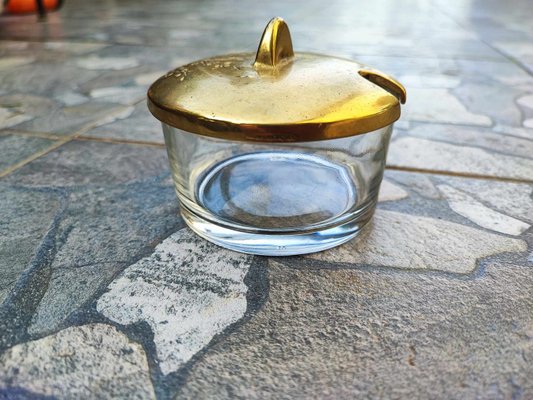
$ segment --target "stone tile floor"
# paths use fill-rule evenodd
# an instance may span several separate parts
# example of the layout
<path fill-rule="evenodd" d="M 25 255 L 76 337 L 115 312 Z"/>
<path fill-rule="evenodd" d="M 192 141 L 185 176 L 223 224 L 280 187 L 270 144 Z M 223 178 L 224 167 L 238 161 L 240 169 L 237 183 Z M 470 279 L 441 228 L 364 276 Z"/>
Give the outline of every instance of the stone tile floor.
<path fill-rule="evenodd" d="M 348 0 L 294 2 L 178 1 L 70 0 L 61 11 L 38 24 L 33 16 L 0 17 L 0 384 L 0 399 L 40 398 L 454 398 L 533 399 L 533 57 L 533 5 L 530 1 L 422 0 L 360 2 Z M 379 204 L 373 223 L 358 239 L 336 249 L 303 257 L 263 258 L 230 252 L 195 237 L 183 224 L 171 184 L 159 125 L 143 104 L 147 85 L 168 69 L 199 58 L 231 51 L 254 50 L 265 23 L 276 14 L 288 20 L 296 48 L 357 59 L 395 75 L 408 89 L 408 102 L 395 129 Z"/>

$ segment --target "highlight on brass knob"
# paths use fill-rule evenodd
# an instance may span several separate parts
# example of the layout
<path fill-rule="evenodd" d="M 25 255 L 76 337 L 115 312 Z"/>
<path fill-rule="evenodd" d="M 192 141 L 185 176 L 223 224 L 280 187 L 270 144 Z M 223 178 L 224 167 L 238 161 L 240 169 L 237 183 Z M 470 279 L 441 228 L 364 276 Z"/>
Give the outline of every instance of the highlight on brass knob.
<path fill-rule="evenodd" d="M 255 57 L 254 67 L 275 67 L 291 59 L 294 55 L 291 37 L 289 29 L 285 21 L 281 17 L 276 17 L 269 22 L 264 31 Z"/>

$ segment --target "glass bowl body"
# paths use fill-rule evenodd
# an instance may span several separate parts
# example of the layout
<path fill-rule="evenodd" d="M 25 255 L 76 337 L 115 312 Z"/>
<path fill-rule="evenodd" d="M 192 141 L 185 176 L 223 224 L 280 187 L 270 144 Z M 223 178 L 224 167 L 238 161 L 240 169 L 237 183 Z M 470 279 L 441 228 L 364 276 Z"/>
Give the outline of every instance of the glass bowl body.
<path fill-rule="evenodd" d="M 336 246 L 352 239 L 370 219 L 374 211 L 383 174 L 392 129 L 392 125 L 367 133 L 343 138 L 308 142 L 284 143 L 245 142 L 231 141 L 193 134 L 162 123 L 171 171 L 183 218 L 191 229 L 204 238 L 229 249 L 252 254 L 276 256 L 283 256 L 316 252 Z"/>

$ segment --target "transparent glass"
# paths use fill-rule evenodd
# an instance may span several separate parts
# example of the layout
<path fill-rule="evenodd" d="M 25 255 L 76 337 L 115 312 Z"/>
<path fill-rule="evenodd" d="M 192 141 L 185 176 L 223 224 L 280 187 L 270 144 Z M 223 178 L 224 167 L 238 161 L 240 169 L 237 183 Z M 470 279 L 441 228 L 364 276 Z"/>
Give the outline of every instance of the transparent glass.
<path fill-rule="evenodd" d="M 204 238 L 224 247 L 251 254 L 282 256 L 316 252 L 336 246 L 353 238 L 370 219 L 374 211 L 385 165 L 392 125 L 361 135 L 338 139 L 296 143 L 258 143 L 236 142 L 202 136 L 183 131 L 163 123 L 163 129 L 173 179 L 181 207 L 181 214 L 191 229 Z"/>

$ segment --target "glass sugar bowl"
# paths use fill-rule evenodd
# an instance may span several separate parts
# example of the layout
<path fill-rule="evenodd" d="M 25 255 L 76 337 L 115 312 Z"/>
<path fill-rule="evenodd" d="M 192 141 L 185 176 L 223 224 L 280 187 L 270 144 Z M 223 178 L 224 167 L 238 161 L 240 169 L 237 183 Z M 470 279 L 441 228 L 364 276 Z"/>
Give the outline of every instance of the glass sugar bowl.
<path fill-rule="evenodd" d="M 204 238 L 229 249 L 252 254 L 282 256 L 316 252 L 342 244 L 355 236 L 373 215 L 383 174 L 393 123 L 400 117 L 400 103 L 405 103 L 406 93 L 402 85 L 387 75 L 349 60 L 311 53 L 294 53 L 288 28 L 282 19 L 274 17 L 265 28 L 257 53 L 239 53 L 204 59 L 175 69 L 153 83 L 148 92 L 148 106 L 153 115 L 162 122 L 171 170 L 183 218 L 191 229 Z"/>

